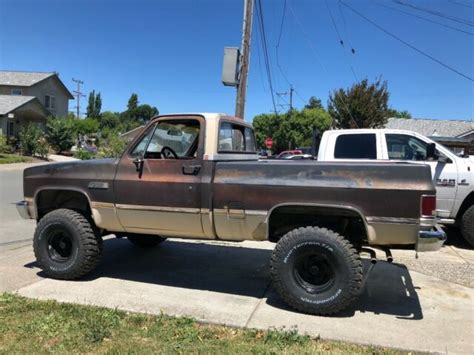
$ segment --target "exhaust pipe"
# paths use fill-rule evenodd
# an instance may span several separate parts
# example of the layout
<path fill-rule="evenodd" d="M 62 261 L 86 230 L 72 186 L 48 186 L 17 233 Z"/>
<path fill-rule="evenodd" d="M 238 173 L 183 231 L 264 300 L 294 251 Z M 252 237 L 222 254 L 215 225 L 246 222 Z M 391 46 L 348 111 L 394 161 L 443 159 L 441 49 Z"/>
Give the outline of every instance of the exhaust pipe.
<path fill-rule="evenodd" d="M 370 260 L 371 264 L 375 264 L 377 263 L 376 254 L 374 250 L 366 248 L 361 248 L 361 251 L 364 252 L 368 253 L 370 256 Z"/>

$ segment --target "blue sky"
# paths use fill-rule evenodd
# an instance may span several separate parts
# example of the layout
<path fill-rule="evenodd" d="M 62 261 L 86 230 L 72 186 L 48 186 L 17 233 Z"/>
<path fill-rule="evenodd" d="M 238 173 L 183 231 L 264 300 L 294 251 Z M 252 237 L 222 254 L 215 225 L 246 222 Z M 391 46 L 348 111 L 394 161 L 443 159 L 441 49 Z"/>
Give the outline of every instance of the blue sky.
<path fill-rule="evenodd" d="M 130 93 L 137 92 L 140 102 L 157 106 L 161 113 L 204 111 L 234 113 L 235 89 L 222 86 L 220 79 L 224 46 L 240 46 L 242 25 L 243 0 L 0 0 L 0 70 L 57 71 L 71 91 L 75 88 L 70 78 L 81 78 L 85 83 L 83 89 L 87 93 L 93 89 L 102 93 L 104 110 L 124 111 Z M 341 46 L 324 0 L 288 0 L 279 50 L 279 65 L 299 94 L 294 96 L 294 105 L 301 108 L 312 94 L 326 103 L 329 92 L 337 88 L 350 86 L 355 80 L 351 67 L 358 79 L 365 78 L 372 80 L 381 75 L 387 81 L 391 95 L 390 104 L 397 109 L 410 111 L 414 117 L 446 119 L 471 119 L 474 115 L 474 88 L 473 83 L 422 56 L 378 30 L 346 8 L 341 11 L 336 0 L 326 0 L 346 46 Z M 422 13 L 386 0 L 364 1 L 344 0 L 351 6 L 401 38 L 472 78 L 474 74 L 474 37 L 382 7 L 381 3 L 474 33 L 473 27 Z M 264 69 L 263 51 L 258 41 L 257 25 L 254 21 L 251 61 L 245 118 L 250 121 L 255 114 L 272 111 L 272 103 Z M 279 36 L 284 0 L 261 0 L 262 4 L 274 89 L 278 92 L 288 91 L 289 86 L 276 64 L 276 46 Z M 428 8 L 453 17 L 474 21 L 474 3 L 469 0 L 403 0 L 409 3 Z M 350 52 L 351 46 L 357 51 L 355 55 Z M 282 99 L 277 99 L 277 104 L 285 104 Z M 71 100 L 70 109 L 76 104 Z"/>

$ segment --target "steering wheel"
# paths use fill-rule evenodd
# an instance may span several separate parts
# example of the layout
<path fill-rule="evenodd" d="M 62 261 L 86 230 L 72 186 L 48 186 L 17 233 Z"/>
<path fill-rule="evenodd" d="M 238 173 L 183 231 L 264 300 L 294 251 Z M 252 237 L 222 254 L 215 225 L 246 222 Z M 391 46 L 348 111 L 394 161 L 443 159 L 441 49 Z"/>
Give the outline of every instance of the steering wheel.
<path fill-rule="evenodd" d="M 164 146 L 161 150 L 161 155 L 163 159 L 178 159 L 178 156 L 174 150 L 167 146 Z"/>

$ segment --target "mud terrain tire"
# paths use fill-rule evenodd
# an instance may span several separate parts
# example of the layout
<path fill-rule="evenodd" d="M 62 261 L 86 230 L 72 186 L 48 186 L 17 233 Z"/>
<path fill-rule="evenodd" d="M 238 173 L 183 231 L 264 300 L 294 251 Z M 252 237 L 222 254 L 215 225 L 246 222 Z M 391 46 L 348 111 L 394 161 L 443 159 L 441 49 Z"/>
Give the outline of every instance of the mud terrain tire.
<path fill-rule="evenodd" d="M 460 227 L 463 238 L 472 246 L 474 247 L 474 205 L 468 208 L 464 213 L 461 219 Z"/>
<path fill-rule="evenodd" d="M 160 244 L 166 240 L 167 239 L 159 236 L 140 234 L 135 234 L 133 235 L 128 235 L 127 238 L 130 242 L 136 246 L 143 248 L 148 248 L 155 247 Z"/>
<path fill-rule="evenodd" d="M 100 261 L 102 250 L 102 239 L 88 219 L 80 213 L 69 209 L 57 209 L 45 215 L 39 222 L 35 231 L 33 244 L 35 256 L 40 267 L 47 276 L 58 279 L 65 279 L 70 280 L 80 278 L 94 269 Z"/>
<path fill-rule="evenodd" d="M 292 230 L 279 240 L 272 254 L 271 261 L 271 276 L 275 289 L 286 303 L 297 310 L 306 313 L 320 315 L 328 315 L 336 313 L 346 308 L 359 296 L 362 284 L 363 272 L 361 258 L 350 242 L 338 234 L 328 229 L 316 227 L 304 227 Z"/>

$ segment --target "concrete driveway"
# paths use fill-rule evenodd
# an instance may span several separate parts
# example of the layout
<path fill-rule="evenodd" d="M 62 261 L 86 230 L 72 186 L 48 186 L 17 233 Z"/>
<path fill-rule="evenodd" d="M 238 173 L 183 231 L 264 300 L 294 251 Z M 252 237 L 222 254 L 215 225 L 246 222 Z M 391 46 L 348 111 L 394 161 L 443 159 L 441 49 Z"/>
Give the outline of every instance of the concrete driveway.
<path fill-rule="evenodd" d="M 161 313 L 190 316 L 202 321 L 244 327 L 260 328 L 297 326 L 299 331 L 316 337 L 421 351 L 460 353 L 474 353 L 474 280 L 474 252 L 454 235 L 453 241 L 439 252 L 421 254 L 417 261 L 412 251 L 395 251 L 395 264 L 379 262 L 375 267 L 359 300 L 352 308 L 334 317 L 319 317 L 302 314 L 289 309 L 279 298 L 270 285 L 268 264 L 273 244 L 254 242 L 234 243 L 169 240 L 153 250 L 144 250 L 134 247 L 128 241 L 108 237 L 104 243 L 104 256 L 100 267 L 91 275 L 79 281 L 61 281 L 45 279 L 35 265 L 31 245 L 34 223 L 20 220 L 15 214 L 14 207 L 5 200 L 12 197 L 13 201 L 21 198 L 21 183 L 17 179 L 21 174 L 21 168 L 6 170 L 0 166 L 0 291 L 15 291 L 27 297 L 108 306 L 136 312 Z"/>

